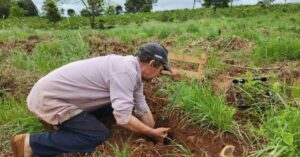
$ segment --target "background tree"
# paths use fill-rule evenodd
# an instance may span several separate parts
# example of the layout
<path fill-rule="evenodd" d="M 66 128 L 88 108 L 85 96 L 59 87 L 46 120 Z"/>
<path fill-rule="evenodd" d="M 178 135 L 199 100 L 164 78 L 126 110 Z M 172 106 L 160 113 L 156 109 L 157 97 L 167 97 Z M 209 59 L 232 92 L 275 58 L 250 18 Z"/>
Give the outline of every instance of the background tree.
<path fill-rule="evenodd" d="M 6 18 L 10 15 L 9 14 L 10 0 L 0 0 L 0 19 L 5 18 Z"/>
<path fill-rule="evenodd" d="M 32 0 L 19 0 L 17 3 L 19 7 L 20 7 L 27 11 L 26 14 L 26 16 L 38 16 L 38 10 L 34 3 L 33 4 Z"/>
<path fill-rule="evenodd" d="M 21 17 L 26 16 L 27 12 L 28 11 L 20 7 L 19 6 L 17 3 L 13 2 L 14 3 L 11 3 L 9 11 L 10 12 L 10 16 L 17 17 Z"/>
<path fill-rule="evenodd" d="M 62 8 L 60 10 L 61 15 L 64 15 L 65 10 L 66 9 Z"/>
<path fill-rule="evenodd" d="M 260 0 L 257 4 L 261 6 L 262 7 L 266 7 L 272 4 L 275 0 Z"/>
<path fill-rule="evenodd" d="M 76 14 L 74 9 L 67 9 L 67 13 L 71 18 L 71 16 L 75 16 L 75 14 Z"/>
<path fill-rule="evenodd" d="M 90 19 L 90 24 L 92 28 L 97 28 L 95 20 L 96 16 L 102 15 L 102 13 L 104 9 L 104 4 L 103 0 L 87 0 L 87 4 L 85 1 L 86 0 L 81 0 L 81 1 L 85 6 L 87 11 L 88 11 Z M 103 27 L 103 23 L 104 22 L 100 21 L 98 26 L 101 27 Z"/>
<path fill-rule="evenodd" d="M 129 13 L 145 12 L 149 12 L 151 11 L 153 7 L 152 8 L 153 3 L 157 3 L 157 0 L 126 0 L 125 7 L 126 12 Z"/>
<path fill-rule="evenodd" d="M 115 13 L 118 15 L 122 13 L 123 13 L 123 9 L 122 6 L 118 5 L 115 7 Z"/>
<path fill-rule="evenodd" d="M 116 13 L 115 6 L 113 5 L 109 5 L 105 11 L 105 14 L 108 15 L 115 15 Z"/>
<path fill-rule="evenodd" d="M 201 5 L 208 8 L 211 7 L 214 9 L 214 13 L 215 12 L 217 8 L 228 7 L 229 7 L 229 4 L 230 0 L 204 0 L 204 3 Z"/>
<path fill-rule="evenodd" d="M 90 12 L 86 9 L 83 9 L 80 11 L 80 15 L 85 17 L 89 17 L 90 16 Z"/>
<path fill-rule="evenodd" d="M 57 3 L 53 0 L 46 0 L 45 2 L 44 0 L 43 10 L 47 19 L 50 21 L 55 23 L 59 21 L 60 19 L 61 21 L 61 16 L 56 4 Z"/>

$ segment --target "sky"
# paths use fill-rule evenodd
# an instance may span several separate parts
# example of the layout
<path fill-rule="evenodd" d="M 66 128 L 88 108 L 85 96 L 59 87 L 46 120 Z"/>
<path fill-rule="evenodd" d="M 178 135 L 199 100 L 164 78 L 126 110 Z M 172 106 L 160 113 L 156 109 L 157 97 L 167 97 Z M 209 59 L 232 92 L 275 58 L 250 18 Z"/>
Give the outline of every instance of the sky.
<path fill-rule="evenodd" d="M 169 10 L 176 9 L 186 9 L 184 8 L 191 9 L 193 6 L 193 0 L 158 0 L 158 3 L 154 4 L 153 7 L 153 11 Z M 77 14 L 80 14 L 80 11 L 84 8 L 85 8 L 81 1 L 82 0 L 61 0 L 64 2 L 58 3 L 58 7 L 60 8 L 64 8 L 64 10 L 70 9 L 74 9 Z M 260 0 L 235 0 L 233 4 L 234 5 L 251 5 L 255 4 Z M 116 5 L 121 5 L 124 9 L 124 4 L 126 0 L 110 0 L 110 3 Z M 33 1 L 41 13 L 42 4 L 43 6 L 43 0 L 33 0 Z M 300 0 L 287 0 L 288 3 L 300 3 Z M 275 3 L 283 3 L 286 1 L 284 0 L 275 0 Z M 198 3 L 197 2 L 195 8 L 200 8 L 202 4 Z M 67 14 L 66 10 L 64 14 Z"/>

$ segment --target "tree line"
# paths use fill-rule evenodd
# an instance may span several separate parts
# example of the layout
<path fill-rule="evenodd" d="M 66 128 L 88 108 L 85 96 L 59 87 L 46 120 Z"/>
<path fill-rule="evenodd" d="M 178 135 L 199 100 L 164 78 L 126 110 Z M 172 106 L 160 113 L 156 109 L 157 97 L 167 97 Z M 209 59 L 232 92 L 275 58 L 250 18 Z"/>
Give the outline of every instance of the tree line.
<path fill-rule="evenodd" d="M 133 13 L 144 12 L 151 12 L 153 8 L 153 4 L 157 3 L 159 0 L 126 0 L 124 5 L 125 9 L 121 6 L 108 3 L 104 0 L 79 0 L 86 8 L 80 11 L 80 15 L 88 17 L 90 20 L 90 24 L 92 28 L 103 28 L 104 21 L 96 21 L 96 17 L 107 15 L 113 15 Z M 63 8 L 59 10 L 57 6 L 57 2 L 63 2 L 63 0 L 45 0 L 42 9 L 42 13 L 39 14 L 38 10 L 32 0 L 0 0 L 0 18 L 3 19 L 7 18 L 10 16 L 20 17 L 27 16 L 37 16 L 41 14 L 45 16 L 48 20 L 54 23 L 62 19 L 61 15 L 66 11 Z M 239 0 L 194 0 L 192 8 L 194 8 L 196 3 L 201 3 L 202 7 L 212 8 L 215 12 L 217 8 L 222 8 L 232 6 L 233 2 Z M 264 7 L 271 4 L 275 0 L 259 0 L 258 4 Z M 76 14 L 74 9 L 71 8 L 67 9 L 67 14 L 70 16 L 75 16 Z"/>

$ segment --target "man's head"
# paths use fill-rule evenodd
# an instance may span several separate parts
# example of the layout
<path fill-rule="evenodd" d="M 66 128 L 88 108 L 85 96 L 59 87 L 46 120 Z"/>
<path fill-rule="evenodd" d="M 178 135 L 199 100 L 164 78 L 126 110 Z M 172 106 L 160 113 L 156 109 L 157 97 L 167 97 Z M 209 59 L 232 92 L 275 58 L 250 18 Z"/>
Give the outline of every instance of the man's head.
<path fill-rule="evenodd" d="M 143 45 L 142 45 L 138 51 L 137 56 L 139 60 L 140 63 L 142 76 L 143 80 L 150 80 L 158 76 L 162 70 L 164 70 L 171 71 L 171 70 L 168 64 L 168 52 L 166 48 L 160 44 L 156 43 L 148 43 Z"/>

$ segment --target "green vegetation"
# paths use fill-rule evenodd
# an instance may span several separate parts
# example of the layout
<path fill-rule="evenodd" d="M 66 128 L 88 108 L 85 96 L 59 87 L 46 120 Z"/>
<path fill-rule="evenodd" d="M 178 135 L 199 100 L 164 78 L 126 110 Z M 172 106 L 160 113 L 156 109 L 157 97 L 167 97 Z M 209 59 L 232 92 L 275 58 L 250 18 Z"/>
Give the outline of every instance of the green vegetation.
<path fill-rule="evenodd" d="M 61 16 L 59 11 L 56 5 L 56 2 L 53 0 L 47 0 L 44 2 L 43 9 L 44 11 L 47 19 L 51 22 L 55 23 L 59 21 L 60 19 L 61 21 Z"/>
<path fill-rule="evenodd" d="M 170 106 L 169 106 L 171 110 L 177 109 L 185 111 L 184 117 L 187 117 L 187 123 L 193 125 L 198 125 L 202 127 L 206 127 L 209 128 L 214 127 L 218 128 L 222 132 L 231 132 L 236 133 L 237 126 L 233 118 L 234 113 L 235 115 L 235 109 L 227 106 L 225 103 L 224 97 L 220 96 L 216 96 L 212 94 L 212 88 L 208 85 L 198 85 L 196 81 L 195 82 L 191 81 L 193 82 L 187 83 L 183 82 L 172 84 L 167 85 L 167 90 L 170 90 L 166 93 L 173 93 L 171 99 Z"/>
<path fill-rule="evenodd" d="M 265 61 L 275 61 L 273 60 L 279 61 L 288 60 L 286 59 L 293 60 L 299 60 L 300 58 L 300 42 L 299 38 L 284 38 L 271 39 L 265 42 L 266 43 L 260 46 L 254 51 L 254 55 L 255 59 L 257 59 Z"/>
<path fill-rule="evenodd" d="M 249 133 L 249 140 L 253 133 L 256 138 L 248 143 L 256 149 L 245 155 L 260 156 L 299 156 L 300 152 L 299 108 L 300 100 L 300 91 L 299 74 L 297 70 L 292 71 L 291 66 L 299 67 L 300 53 L 300 42 L 299 38 L 300 28 L 300 4 L 288 4 L 286 5 L 272 5 L 265 8 L 258 6 L 249 6 L 233 7 L 232 9 L 220 8 L 215 13 L 210 9 L 181 10 L 160 12 L 119 15 L 96 17 L 95 21 L 103 20 L 107 29 L 110 25 L 110 29 L 104 30 L 90 29 L 90 17 L 82 17 L 74 16 L 63 19 L 54 24 L 42 17 L 27 17 L 17 18 L 25 13 L 18 12 L 12 7 L 11 14 L 17 16 L 0 20 L 0 138 L 0 152 L 7 150 L 10 136 L 14 134 L 26 132 L 35 132 L 43 130 L 36 118 L 26 111 L 25 102 L 28 92 L 37 79 L 54 69 L 69 62 L 89 57 L 103 45 L 95 48 L 88 43 L 88 35 L 114 37 L 106 41 L 107 46 L 121 45 L 132 46 L 133 51 L 142 43 L 150 41 L 158 41 L 165 45 L 170 52 L 198 56 L 204 53 L 208 55 L 203 79 L 199 81 L 191 80 L 176 82 L 165 80 L 163 90 L 171 99 L 170 104 L 166 108 L 173 111 L 180 110 L 183 115 L 183 120 L 190 124 L 206 130 L 210 129 L 233 133 L 237 135 Z M 262 109 L 252 108 L 242 112 L 255 113 L 254 117 L 243 117 L 240 110 L 235 106 L 227 101 L 227 95 L 215 92 L 210 84 L 211 80 L 218 79 L 220 74 L 239 79 L 245 78 L 252 79 L 257 76 L 267 76 L 271 84 L 263 87 L 252 81 L 245 85 L 248 98 L 254 103 L 263 103 L 257 98 L 270 87 L 277 101 L 263 101 L 264 106 L 269 106 Z M 111 147 L 117 156 L 132 156 L 126 142 L 123 147 L 117 145 Z M 178 144 L 178 150 L 191 156 L 190 150 Z M 261 70 L 261 68 L 273 68 L 283 64 L 287 65 L 279 70 Z M 38 36 L 37 43 L 29 39 Z M 6 9 L 0 9 L 0 15 Z M 4 2 L 0 0 L 0 4 Z"/>
<path fill-rule="evenodd" d="M 300 155 L 300 127 L 299 129 L 300 121 L 300 113 L 299 108 L 288 107 L 277 112 L 268 112 L 267 117 L 262 119 L 262 124 L 257 131 L 257 134 L 263 137 L 268 140 L 267 146 L 263 146 L 261 150 L 256 151 L 253 156 L 263 156 L 268 155 L 276 157 L 283 156 L 292 157 Z"/>

